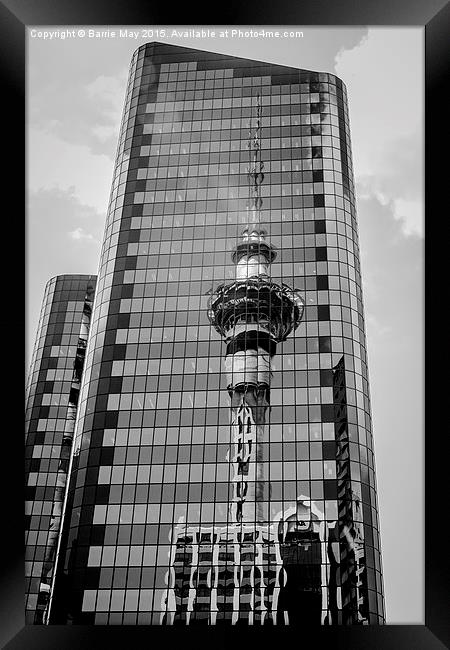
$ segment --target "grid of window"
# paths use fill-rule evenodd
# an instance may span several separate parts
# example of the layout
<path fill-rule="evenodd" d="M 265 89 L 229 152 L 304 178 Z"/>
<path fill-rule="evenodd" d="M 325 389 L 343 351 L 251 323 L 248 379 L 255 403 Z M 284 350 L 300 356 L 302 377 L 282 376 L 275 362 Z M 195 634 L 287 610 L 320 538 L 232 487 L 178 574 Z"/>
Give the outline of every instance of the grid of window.
<path fill-rule="evenodd" d="M 57 515 L 58 488 L 62 485 L 62 465 L 68 459 L 70 434 L 68 430 L 73 428 L 76 406 L 76 391 L 80 382 L 90 313 L 86 308 L 86 301 L 91 302 L 96 280 L 95 276 L 75 275 L 62 275 L 51 279 L 46 286 L 28 380 L 26 403 L 26 437 L 25 444 L 26 498 L 25 510 L 26 538 L 25 565 L 26 583 L 26 623 L 40 622 L 42 615 L 41 600 L 48 596 L 45 585 L 49 586 L 52 574 L 59 522 Z"/>
<path fill-rule="evenodd" d="M 321 590 L 318 622 L 383 622 L 384 614 L 374 460 L 358 242 L 346 91 L 335 75 L 291 69 L 161 44 L 150 44 L 137 49 L 132 61 L 100 265 L 97 293 L 80 402 L 62 553 L 51 611 L 54 622 L 96 624 L 161 624 L 168 588 L 167 575 L 173 563 L 172 530 L 182 521 L 201 532 L 227 523 L 230 494 L 230 407 L 223 362 L 224 344 L 207 319 L 208 291 L 235 276 L 230 253 L 247 222 L 247 174 L 249 124 L 257 93 L 262 105 L 263 225 L 279 253 L 271 268 L 272 279 L 298 289 L 305 301 L 305 314 L 299 329 L 279 346 L 274 360 L 266 456 L 271 487 L 268 508 L 271 518 L 290 517 L 300 499 L 310 518 L 321 552 L 305 564 L 316 569 Z M 361 606 L 347 615 L 352 606 L 344 578 L 343 517 L 358 529 L 352 557 L 357 557 Z"/>

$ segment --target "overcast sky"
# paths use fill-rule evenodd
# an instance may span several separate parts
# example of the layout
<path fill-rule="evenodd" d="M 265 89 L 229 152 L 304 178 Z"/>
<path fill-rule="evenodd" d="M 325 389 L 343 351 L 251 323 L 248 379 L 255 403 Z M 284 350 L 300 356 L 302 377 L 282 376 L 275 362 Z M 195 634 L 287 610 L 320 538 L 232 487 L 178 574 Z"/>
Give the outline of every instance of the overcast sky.
<path fill-rule="evenodd" d="M 236 38 L 164 38 L 167 43 L 337 74 L 347 85 L 357 201 L 372 405 L 387 618 L 388 623 L 407 624 L 424 623 L 423 529 L 424 525 L 423 416 L 423 28 L 339 28 L 329 29 L 301 27 L 303 38 L 274 39 Z M 45 284 L 49 278 L 62 273 L 97 273 L 99 259 L 129 65 L 133 51 L 147 41 L 164 39 L 135 38 L 32 38 L 28 29 L 27 274 L 27 361 L 31 355 Z M 73 26 L 59 28 L 38 26 L 37 31 L 74 30 Z"/>

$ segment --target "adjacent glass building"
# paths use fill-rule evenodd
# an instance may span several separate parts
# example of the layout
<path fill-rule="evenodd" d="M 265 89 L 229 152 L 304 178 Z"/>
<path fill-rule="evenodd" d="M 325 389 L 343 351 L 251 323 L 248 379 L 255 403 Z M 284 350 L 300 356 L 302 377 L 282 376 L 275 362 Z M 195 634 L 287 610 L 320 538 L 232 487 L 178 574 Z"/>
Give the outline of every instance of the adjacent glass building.
<path fill-rule="evenodd" d="M 26 623 L 42 623 L 49 596 L 61 519 L 61 514 L 73 437 L 79 391 L 82 374 L 96 280 L 96 276 L 82 275 L 61 275 L 51 279 L 46 285 L 34 349 L 31 362 L 27 386 L 26 406 L 25 473 L 25 514 L 26 544 L 25 556 L 26 594 Z"/>
<path fill-rule="evenodd" d="M 69 483 L 56 574 L 44 620 L 56 624 L 218 625 L 223 624 L 380 624 L 385 620 L 365 334 L 346 89 L 336 76 L 151 42 L 136 50 L 131 63 L 78 410 Z"/>

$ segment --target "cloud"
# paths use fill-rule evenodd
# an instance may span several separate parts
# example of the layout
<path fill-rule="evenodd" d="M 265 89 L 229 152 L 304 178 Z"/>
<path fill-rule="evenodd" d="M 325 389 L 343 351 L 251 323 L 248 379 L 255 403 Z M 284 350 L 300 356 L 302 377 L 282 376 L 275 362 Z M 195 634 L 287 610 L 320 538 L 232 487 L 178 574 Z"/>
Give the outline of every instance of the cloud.
<path fill-rule="evenodd" d="M 371 28 L 361 43 L 352 49 L 339 52 L 336 58 L 336 72 L 346 84 L 348 93 L 353 156 L 357 196 L 376 197 L 383 206 L 390 206 L 394 218 L 402 224 L 401 234 L 408 236 L 416 235 L 423 236 L 423 86 L 422 78 L 423 66 L 423 30 L 416 28 L 402 28 L 400 36 L 399 30 L 376 28 Z"/>
<path fill-rule="evenodd" d="M 32 262 L 49 269 L 52 265 L 55 269 L 54 274 L 69 272 L 93 272 L 93 268 L 97 267 L 100 248 L 105 222 L 105 211 L 97 211 L 95 207 L 82 203 L 73 188 L 62 189 L 57 187 L 29 191 L 27 197 L 27 238 L 28 248 L 27 255 Z M 87 253 L 86 257 L 80 258 L 80 248 L 68 243 L 68 238 L 80 242 L 96 243 L 96 251 Z M 85 270 L 66 270 L 69 266 L 73 269 L 77 267 Z"/>
<path fill-rule="evenodd" d="M 30 357 L 37 326 L 43 293 L 46 282 L 52 277 L 66 273 L 97 274 L 100 253 L 100 243 L 103 237 L 105 221 L 105 211 L 99 212 L 94 207 L 81 203 L 72 189 L 51 188 L 27 192 L 26 247 L 27 264 L 26 269 L 27 299 L 27 356 Z"/>
<path fill-rule="evenodd" d="M 118 131 L 115 126 L 97 125 L 92 127 L 92 132 L 98 140 L 100 142 L 104 143 L 117 135 Z"/>
<path fill-rule="evenodd" d="M 424 476 L 423 471 L 423 357 L 424 340 L 423 323 L 424 297 L 423 275 L 424 253 L 423 240 L 416 234 L 404 235 L 404 223 L 395 218 L 393 202 L 384 204 L 374 194 L 360 197 L 358 209 L 360 245 L 369 372 L 377 477 L 387 616 L 389 624 L 417 624 L 423 619 L 423 571 L 419 568 L 423 552 L 423 540 L 414 533 L 423 523 Z M 399 540 L 398 530 L 402 530 L 402 539 L 414 540 L 406 550 Z M 408 587 L 408 598 L 405 602 L 405 583 Z M 414 564 L 416 571 L 409 571 Z"/>
<path fill-rule="evenodd" d="M 70 143 L 63 140 L 53 133 L 42 129 L 30 128 L 28 132 L 28 189 L 35 192 L 41 190 L 57 190 L 68 191 L 76 197 L 81 204 L 91 206 L 98 212 L 105 213 L 107 209 L 113 170 L 113 166 L 110 158 L 103 154 L 93 154 L 87 145 Z"/>
<path fill-rule="evenodd" d="M 86 232 L 82 227 L 78 227 L 73 231 L 71 231 L 68 233 L 71 238 L 77 241 L 89 241 L 97 243 L 99 243 L 99 241 L 94 237 L 92 233 Z"/>
<path fill-rule="evenodd" d="M 116 75 L 101 75 L 88 79 L 74 75 L 70 84 L 67 83 L 66 75 L 60 70 L 42 83 L 38 84 L 33 75 L 29 85 L 29 124 L 31 128 L 44 131 L 70 144 L 85 146 L 94 154 L 102 154 L 113 160 L 115 155 L 118 138 L 127 78 L 127 69 L 122 67 Z"/>
<path fill-rule="evenodd" d="M 123 105 L 123 96 L 120 94 L 123 89 L 123 83 L 127 78 L 127 72 L 125 68 L 115 76 L 98 75 L 92 82 L 86 85 L 86 94 L 89 99 L 95 102 L 102 102 L 112 113 L 112 118 L 120 117 Z"/>
<path fill-rule="evenodd" d="M 98 140 L 103 143 L 111 139 L 116 143 L 119 133 L 119 129 L 123 106 L 123 101 L 127 76 L 127 72 L 124 68 L 117 76 L 110 76 L 100 75 L 94 81 L 87 85 L 85 91 L 86 101 L 95 104 L 100 117 L 92 123 L 91 131 Z"/>

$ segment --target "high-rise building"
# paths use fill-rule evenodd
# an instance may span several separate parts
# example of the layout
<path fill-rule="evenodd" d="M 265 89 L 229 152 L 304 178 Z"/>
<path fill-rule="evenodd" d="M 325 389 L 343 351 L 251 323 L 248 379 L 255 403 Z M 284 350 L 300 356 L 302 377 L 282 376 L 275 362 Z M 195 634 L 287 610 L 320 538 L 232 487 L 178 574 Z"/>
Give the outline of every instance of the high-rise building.
<path fill-rule="evenodd" d="M 45 620 L 56 624 L 290 624 L 306 620 L 320 624 L 376 624 L 385 621 L 365 335 L 346 87 L 336 76 L 151 42 L 133 54 L 123 115 L 76 424 L 70 475 L 56 570 Z"/>
<path fill-rule="evenodd" d="M 60 528 L 62 507 L 66 485 L 79 394 L 96 280 L 96 276 L 82 275 L 60 275 L 50 280 L 46 285 L 27 385 L 26 410 L 25 469 L 26 475 L 25 508 L 26 547 L 25 554 L 26 596 L 26 623 L 42 623 L 48 601 Z"/>

